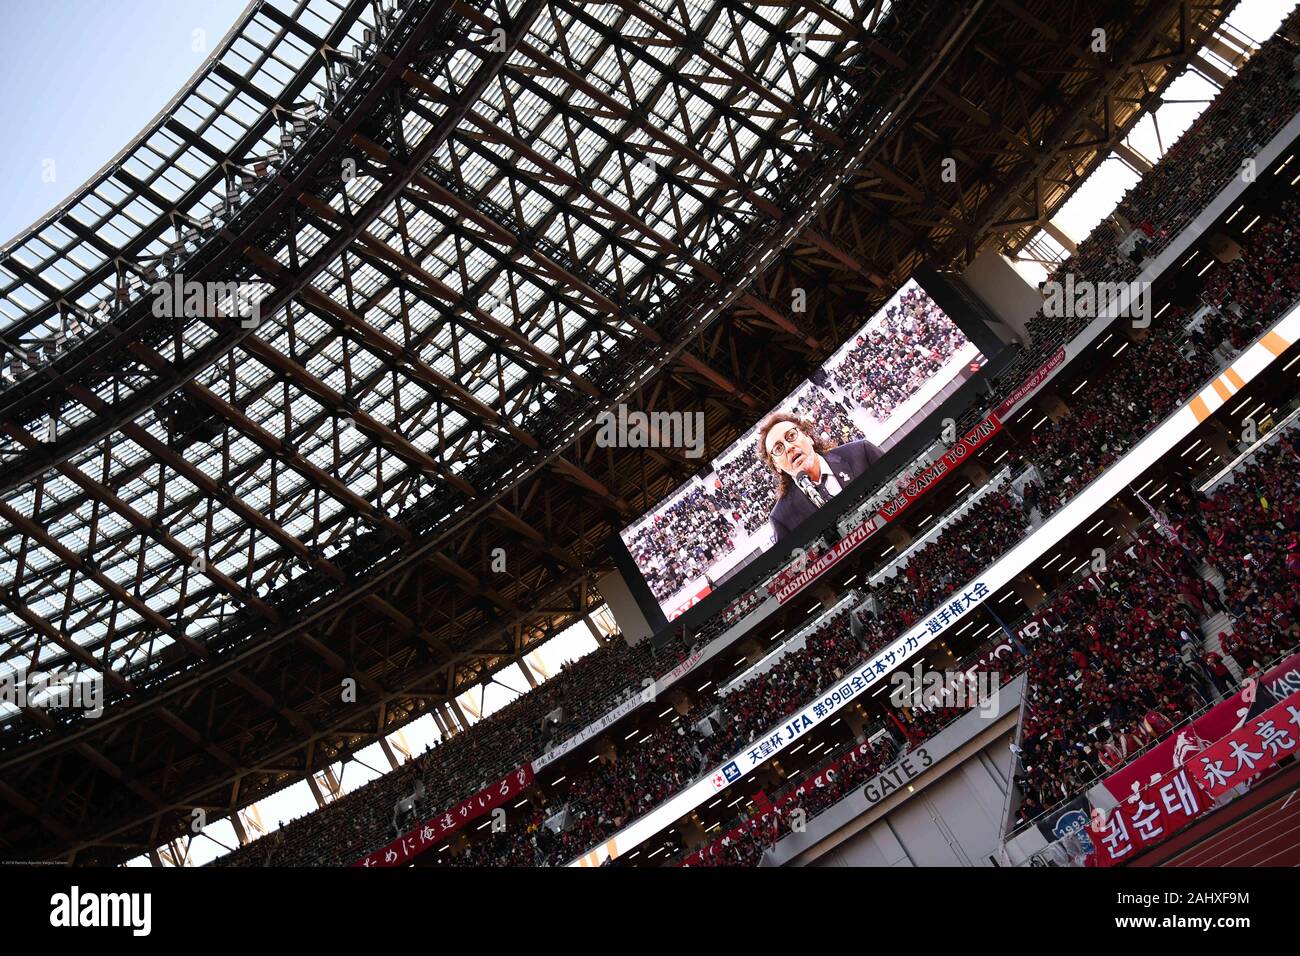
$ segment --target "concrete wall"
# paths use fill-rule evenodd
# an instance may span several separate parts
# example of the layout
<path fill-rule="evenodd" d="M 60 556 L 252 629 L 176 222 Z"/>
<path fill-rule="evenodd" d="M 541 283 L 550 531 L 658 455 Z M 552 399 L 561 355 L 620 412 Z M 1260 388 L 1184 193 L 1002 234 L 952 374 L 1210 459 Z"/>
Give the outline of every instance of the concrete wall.
<path fill-rule="evenodd" d="M 814 866 L 992 866 L 989 857 L 997 855 L 1000 842 L 1002 812 L 1014 729 L 997 736 L 991 743 L 970 756 L 932 785 L 918 792 L 891 813 L 807 864 Z"/>
<path fill-rule="evenodd" d="M 1017 272 L 1006 258 L 994 250 L 985 250 L 973 260 L 961 277 L 965 285 L 980 298 L 999 321 L 1022 341 L 1027 341 L 1026 324 L 1042 305 L 1042 295 Z M 1003 339 L 1008 337 L 1003 331 L 995 329 Z"/>
<path fill-rule="evenodd" d="M 634 644 L 651 635 L 652 629 L 637 603 L 621 573 L 616 571 L 607 574 L 599 579 L 597 586 L 625 639 L 630 644 Z"/>
<path fill-rule="evenodd" d="M 868 866 L 989 866 L 999 854 L 1012 762 L 1010 746 L 1014 739 L 1024 681 L 1022 676 L 1000 690 L 997 711 L 988 716 L 972 711 L 826 811 L 809 821 L 805 832 L 789 834 L 766 854 L 763 865 Z"/>

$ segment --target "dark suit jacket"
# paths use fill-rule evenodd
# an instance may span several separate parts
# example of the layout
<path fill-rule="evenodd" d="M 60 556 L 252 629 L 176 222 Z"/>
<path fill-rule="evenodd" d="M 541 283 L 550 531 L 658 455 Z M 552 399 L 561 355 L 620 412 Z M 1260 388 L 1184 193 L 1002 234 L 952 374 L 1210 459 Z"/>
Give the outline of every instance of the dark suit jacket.
<path fill-rule="evenodd" d="M 822 454 L 842 488 L 869 469 L 883 454 L 879 448 L 865 439 L 846 443 Z M 816 505 L 795 485 L 778 500 L 772 511 L 770 518 L 778 541 L 795 530 L 818 510 Z M 822 486 L 826 484 L 827 476 L 823 475 Z"/>

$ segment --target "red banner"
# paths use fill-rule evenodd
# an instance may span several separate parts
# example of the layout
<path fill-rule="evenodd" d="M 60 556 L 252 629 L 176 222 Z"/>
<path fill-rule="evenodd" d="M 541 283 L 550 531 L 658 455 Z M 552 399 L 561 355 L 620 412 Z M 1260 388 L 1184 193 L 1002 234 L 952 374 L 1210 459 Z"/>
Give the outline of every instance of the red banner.
<path fill-rule="evenodd" d="M 1217 797 L 1248 781 L 1296 752 L 1300 739 L 1300 691 L 1264 712 L 1247 720 L 1245 724 L 1197 755 L 1189 769 L 1197 784 L 1211 796 Z"/>
<path fill-rule="evenodd" d="M 1020 401 L 1034 391 L 1051 375 L 1054 370 L 1064 363 L 1066 356 L 1066 350 L 1063 346 L 1056 352 L 1037 370 L 1010 394 L 1006 400 L 997 408 L 995 414 L 999 416 L 1004 416 Z"/>
<path fill-rule="evenodd" d="M 750 591 L 741 595 L 724 611 L 723 616 L 725 623 L 730 624 L 747 615 L 761 605 L 765 599 L 765 590 L 761 587 L 757 587 Z"/>
<path fill-rule="evenodd" d="M 1241 727 L 1252 713 L 1258 713 L 1300 688 L 1300 654 L 1296 654 L 1270 670 L 1259 680 L 1247 680 L 1237 692 L 1217 705 L 1190 725 L 1175 732 L 1145 753 L 1104 780 L 1105 787 L 1118 800 L 1124 801 L 1150 782 L 1185 764 L 1211 743 L 1224 737 Z"/>
<path fill-rule="evenodd" d="M 1108 818 L 1099 810 L 1094 810 L 1089 830 L 1095 847 L 1094 865 L 1106 867 L 1126 861 L 1141 850 L 1160 843 L 1194 819 L 1213 808 L 1218 798 L 1269 770 L 1300 750 L 1300 690 L 1278 703 L 1245 720 L 1243 724 L 1197 754 L 1188 764 L 1170 771 L 1112 810 Z"/>
<path fill-rule="evenodd" d="M 375 851 L 353 865 L 363 867 L 388 867 L 405 865 L 430 846 L 458 830 L 465 825 L 517 796 L 534 781 L 530 764 L 521 768 L 450 809 L 419 826 L 380 850 Z"/>
<path fill-rule="evenodd" d="M 1172 771 L 1143 789 L 1134 801 L 1119 804 L 1106 819 L 1099 810 L 1095 810 L 1089 832 L 1095 850 L 1094 865 L 1106 867 L 1125 862 L 1143 849 L 1161 842 L 1213 806 L 1213 798 L 1201 791 L 1192 779 L 1187 767 Z"/>
<path fill-rule="evenodd" d="M 963 438 L 948 449 L 933 463 L 900 482 L 898 495 L 884 503 L 878 511 L 879 516 L 886 521 L 891 520 L 925 494 L 953 469 L 1000 431 L 1001 421 L 996 414 L 992 413 L 973 427 Z"/>
<path fill-rule="evenodd" d="M 874 515 L 868 520 L 852 530 L 833 546 L 819 555 L 806 557 L 802 570 L 787 569 L 767 584 L 767 590 L 782 603 L 788 601 L 858 547 L 884 525 L 884 521 Z"/>

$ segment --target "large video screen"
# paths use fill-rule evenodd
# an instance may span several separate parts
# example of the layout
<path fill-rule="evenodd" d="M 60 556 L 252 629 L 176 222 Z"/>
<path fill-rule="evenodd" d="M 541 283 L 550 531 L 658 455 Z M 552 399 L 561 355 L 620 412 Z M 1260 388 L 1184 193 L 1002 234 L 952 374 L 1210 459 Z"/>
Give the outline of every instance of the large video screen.
<path fill-rule="evenodd" d="M 814 373 L 750 430 L 711 462 L 710 470 L 697 476 L 619 534 L 666 619 L 671 621 L 708 595 L 715 587 L 789 535 L 874 463 L 985 363 L 981 351 L 915 280 L 910 280 Z"/>

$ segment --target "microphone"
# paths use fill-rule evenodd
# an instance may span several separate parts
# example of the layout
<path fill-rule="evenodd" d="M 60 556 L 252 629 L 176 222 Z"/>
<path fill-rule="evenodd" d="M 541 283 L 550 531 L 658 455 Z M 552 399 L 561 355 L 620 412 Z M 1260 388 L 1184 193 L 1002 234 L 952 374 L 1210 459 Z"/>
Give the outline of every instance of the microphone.
<path fill-rule="evenodd" d="M 794 479 L 796 484 L 815 506 L 820 507 L 826 503 L 827 499 L 818 486 L 814 484 L 807 472 L 801 470 Z"/>

